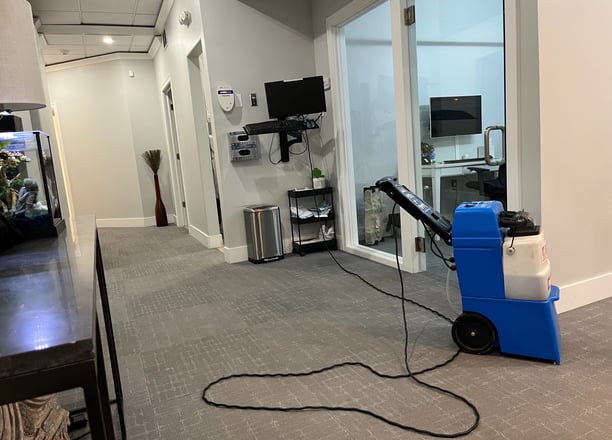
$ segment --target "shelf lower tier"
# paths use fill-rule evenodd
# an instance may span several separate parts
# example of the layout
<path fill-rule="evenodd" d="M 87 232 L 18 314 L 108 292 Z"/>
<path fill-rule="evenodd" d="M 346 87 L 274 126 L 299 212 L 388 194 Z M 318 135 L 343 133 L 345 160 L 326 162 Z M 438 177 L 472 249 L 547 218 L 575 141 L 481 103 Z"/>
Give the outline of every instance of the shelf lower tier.
<path fill-rule="evenodd" d="M 293 252 L 302 255 L 306 253 L 325 250 L 328 249 L 333 250 L 337 250 L 337 242 L 335 237 L 331 239 L 323 241 L 323 240 L 304 243 L 297 242 L 293 241 Z"/>

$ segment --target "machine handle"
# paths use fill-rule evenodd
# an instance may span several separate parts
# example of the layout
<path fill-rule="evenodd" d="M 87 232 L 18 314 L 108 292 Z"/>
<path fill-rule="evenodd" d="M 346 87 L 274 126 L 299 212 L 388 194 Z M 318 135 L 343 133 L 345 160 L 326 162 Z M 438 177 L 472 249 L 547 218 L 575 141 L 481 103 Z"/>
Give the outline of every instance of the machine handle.
<path fill-rule="evenodd" d="M 490 126 L 485 128 L 484 135 L 484 150 L 485 160 L 487 164 L 493 166 L 497 165 L 501 165 L 505 163 L 506 150 L 505 131 L 505 126 Z M 490 132 L 496 130 L 501 131 L 502 135 L 502 156 L 500 160 L 496 161 L 490 158 Z"/>

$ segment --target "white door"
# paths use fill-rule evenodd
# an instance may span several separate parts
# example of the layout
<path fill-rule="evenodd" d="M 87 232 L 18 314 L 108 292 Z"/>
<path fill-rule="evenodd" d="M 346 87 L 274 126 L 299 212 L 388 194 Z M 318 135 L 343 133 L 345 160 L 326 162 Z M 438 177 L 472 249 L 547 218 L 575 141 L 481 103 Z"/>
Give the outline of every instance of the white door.
<path fill-rule="evenodd" d="M 166 123 L 171 155 L 171 171 L 173 182 L 173 194 L 175 202 L 176 222 L 176 226 L 183 227 L 188 224 L 188 220 L 185 199 L 183 176 L 180 160 L 180 154 L 177 137 L 177 132 L 175 115 L 171 85 L 167 83 L 162 92 L 165 105 L 164 112 Z"/>
<path fill-rule="evenodd" d="M 399 218 L 404 216 L 386 194 L 377 192 L 374 186 L 377 180 L 389 176 L 400 179 L 407 174 L 412 161 L 407 158 L 412 150 L 406 147 L 407 134 L 401 136 L 406 120 L 402 102 L 410 102 L 398 89 L 398 72 L 401 80 L 402 70 L 397 70 L 397 54 L 400 28 L 394 22 L 395 1 L 355 1 L 328 19 L 328 36 L 332 82 L 338 85 L 332 94 L 334 101 L 334 121 L 343 127 L 339 132 L 339 182 L 342 229 L 341 247 L 345 250 L 388 265 L 396 265 L 396 253 L 403 269 L 413 272 L 419 270 L 422 257 L 414 253 L 414 238 L 416 234 L 416 222 L 409 219 L 400 227 Z"/>

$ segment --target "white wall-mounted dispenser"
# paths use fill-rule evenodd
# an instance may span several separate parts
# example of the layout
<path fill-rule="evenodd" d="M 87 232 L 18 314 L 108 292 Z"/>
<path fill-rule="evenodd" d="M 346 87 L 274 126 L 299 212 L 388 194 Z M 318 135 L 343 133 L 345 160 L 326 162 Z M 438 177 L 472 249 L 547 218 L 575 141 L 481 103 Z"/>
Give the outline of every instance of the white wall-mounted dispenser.
<path fill-rule="evenodd" d="M 235 96 L 234 91 L 232 87 L 228 85 L 219 85 L 217 88 L 217 98 L 221 107 L 223 111 L 227 112 L 231 111 L 234 107 L 235 101 Z"/>

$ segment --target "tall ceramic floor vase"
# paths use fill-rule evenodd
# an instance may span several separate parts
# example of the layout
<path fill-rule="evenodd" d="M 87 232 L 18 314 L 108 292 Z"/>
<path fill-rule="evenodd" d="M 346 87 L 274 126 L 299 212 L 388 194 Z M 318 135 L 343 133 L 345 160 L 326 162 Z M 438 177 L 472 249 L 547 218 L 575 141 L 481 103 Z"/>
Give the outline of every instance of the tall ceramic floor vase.
<path fill-rule="evenodd" d="M 157 173 L 155 173 L 154 176 L 155 192 L 156 196 L 155 211 L 156 224 L 159 228 L 159 226 L 167 226 L 168 224 L 166 212 L 161 196 L 160 191 L 159 181 Z"/>

